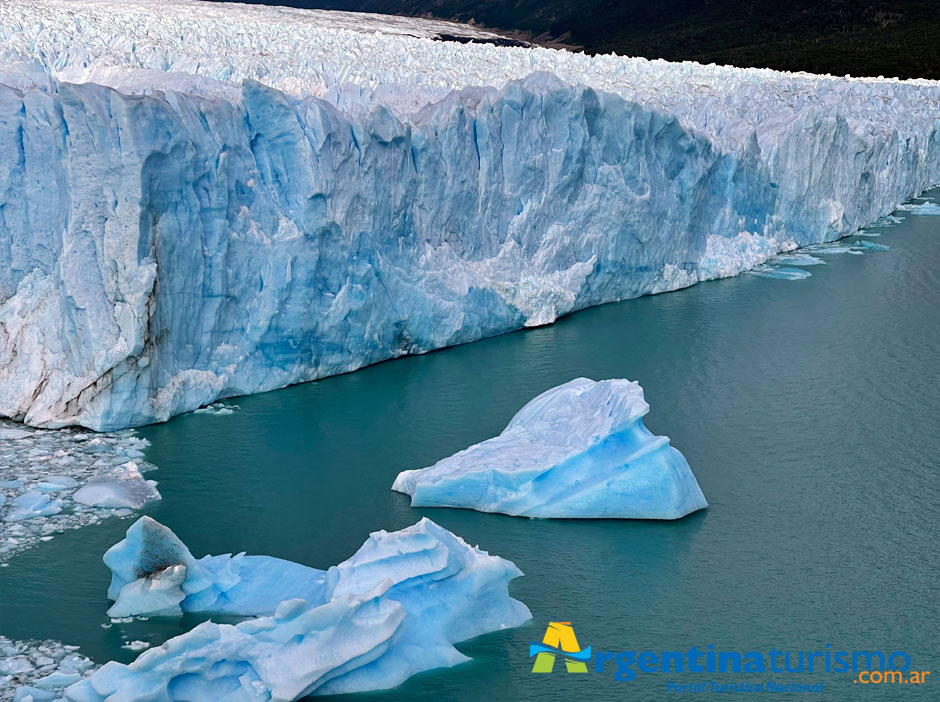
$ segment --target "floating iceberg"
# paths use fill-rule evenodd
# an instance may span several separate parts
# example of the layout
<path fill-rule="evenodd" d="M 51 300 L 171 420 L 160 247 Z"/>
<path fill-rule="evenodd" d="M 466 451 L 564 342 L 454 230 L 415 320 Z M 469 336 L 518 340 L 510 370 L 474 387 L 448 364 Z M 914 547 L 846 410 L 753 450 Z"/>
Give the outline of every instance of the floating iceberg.
<path fill-rule="evenodd" d="M 0 154 L 0 202 L 0 414 L 37 426 L 82 425 L 99 430 L 161 421 L 227 397 L 264 391 L 527 326 L 543 325 L 578 309 L 741 273 L 784 251 L 849 235 L 940 181 L 940 84 L 930 81 L 853 79 L 435 40 L 435 31 L 417 21 L 176 0 L 24 1 L 0 3 Z"/>
<path fill-rule="evenodd" d="M 649 409 L 638 383 L 620 379 L 596 382 L 582 377 L 542 393 L 522 408 L 499 436 L 475 445 L 428 468 L 401 472 L 392 489 L 411 495 L 413 506 L 457 507 L 531 517 L 677 519 L 708 505 L 684 456 L 669 444 L 669 438 L 651 435 L 642 422 Z"/>
<path fill-rule="evenodd" d="M 197 560 L 170 530 L 145 516 L 128 530 L 127 538 L 107 552 L 105 559 L 112 572 L 111 596 L 120 615 L 191 612 L 218 614 L 264 615 L 235 625 L 208 622 L 140 655 L 130 666 L 112 662 L 66 691 L 66 697 L 77 702 L 94 702 L 114 699 L 201 702 L 296 699 L 312 693 L 330 694 L 391 688 L 420 671 L 455 665 L 467 659 L 452 644 L 486 633 L 519 625 L 531 617 L 527 607 L 508 595 L 508 582 L 522 574 L 511 562 L 485 553 L 427 519 L 397 532 L 376 531 L 353 557 L 325 572 L 265 556 L 207 556 Z"/>

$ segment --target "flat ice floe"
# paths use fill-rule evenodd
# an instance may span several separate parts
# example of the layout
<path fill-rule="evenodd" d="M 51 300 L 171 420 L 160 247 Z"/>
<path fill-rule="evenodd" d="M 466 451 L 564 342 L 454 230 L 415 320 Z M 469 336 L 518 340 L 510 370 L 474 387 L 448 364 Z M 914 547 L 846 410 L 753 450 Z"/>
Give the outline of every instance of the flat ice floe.
<path fill-rule="evenodd" d="M 821 259 L 806 253 L 792 253 L 778 256 L 771 260 L 777 264 L 795 266 L 810 266 L 823 265 L 827 262 Z"/>
<path fill-rule="evenodd" d="M 811 277 L 811 272 L 800 268 L 763 264 L 751 270 L 750 273 L 758 277 L 787 280 L 801 280 Z"/>
<path fill-rule="evenodd" d="M 468 545 L 463 540 L 427 519 L 397 532 L 376 531 L 351 558 L 325 572 L 267 556 L 206 556 L 197 560 L 170 530 L 145 516 L 128 530 L 127 538 L 108 551 L 105 559 L 113 574 L 109 596 L 123 615 L 189 613 L 250 615 L 256 617 L 235 625 L 208 622 L 143 653 L 130 666 L 112 662 L 65 691 L 69 701 L 92 702 L 110 699 L 203 702 L 238 702 L 261 699 L 294 700 L 306 695 L 378 690 L 394 687 L 415 673 L 468 661 L 452 644 L 490 632 L 519 625 L 531 617 L 527 607 L 509 596 L 508 583 L 523 573 L 512 563 Z"/>
<path fill-rule="evenodd" d="M 649 409 L 638 383 L 620 379 L 596 382 L 581 377 L 543 393 L 524 406 L 498 436 L 464 450 L 425 469 L 404 471 L 396 478 L 392 489 L 411 495 L 413 506 L 457 507 L 529 517 L 677 519 L 708 505 L 686 460 L 664 437 L 651 435 L 642 422 Z"/>
<path fill-rule="evenodd" d="M 146 480 L 139 471 L 155 468 L 143 460 L 143 450 L 148 443 L 130 431 L 107 434 L 97 434 L 82 430 L 33 430 L 0 420 L 0 563 L 4 563 L 14 554 L 48 540 L 63 531 L 93 524 L 112 516 L 126 517 L 160 497 L 153 481 Z"/>
<path fill-rule="evenodd" d="M 858 79 L 433 40 L 445 33 L 471 35 L 480 30 L 395 18 L 177 0 L 22 0 L 0 4 L 0 152 L 22 157 L 1 159 L 0 254 L 0 415 L 46 428 L 77 424 L 103 431 L 157 421 L 226 399 L 344 372 L 380 361 L 545 323 L 584 307 L 678 288 L 752 269 L 776 254 L 853 234 L 940 181 L 940 83 L 924 80 Z"/>

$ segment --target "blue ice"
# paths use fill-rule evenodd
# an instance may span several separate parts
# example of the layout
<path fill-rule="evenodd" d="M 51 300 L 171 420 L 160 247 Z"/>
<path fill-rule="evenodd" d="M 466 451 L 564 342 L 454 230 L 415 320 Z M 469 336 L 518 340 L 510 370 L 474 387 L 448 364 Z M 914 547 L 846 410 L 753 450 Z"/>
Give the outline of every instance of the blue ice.
<path fill-rule="evenodd" d="M 500 435 L 459 452 L 425 469 L 403 471 L 394 482 L 393 489 L 412 496 L 412 506 L 457 507 L 529 517 L 677 519 L 708 505 L 684 456 L 670 445 L 667 437 L 651 435 L 641 420 L 650 410 L 638 383 L 622 379 L 600 381 L 578 378 L 541 394 L 524 406 L 513 418 Z"/>
<path fill-rule="evenodd" d="M 329 694 L 385 689 L 396 686 L 415 673 L 468 661 L 452 644 L 491 632 L 520 625 L 531 617 L 525 605 L 509 596 L 508 582 L 523 574 L 513 563 L 473 547 L 428 519 L 396 532 L 376 531 L 350 559 L 325 571 L 266 556 L 224 555 L 196 559 L 169 529 L 144 516 L 128 530 L 126 539 L 109 550 L 104 559 L 113 572 L 109 597 L 117 601 L 108 614 L 126 616 L 191 612 L 253 616 L 236 625 L 207 622 L 142 654 L 130 665 L 112 662 L 66 690 L 67 699 L 78 702 L 145 699 L 151 702 L 246 702 L 258 700 L 294 700 L 309 694 Z"/>

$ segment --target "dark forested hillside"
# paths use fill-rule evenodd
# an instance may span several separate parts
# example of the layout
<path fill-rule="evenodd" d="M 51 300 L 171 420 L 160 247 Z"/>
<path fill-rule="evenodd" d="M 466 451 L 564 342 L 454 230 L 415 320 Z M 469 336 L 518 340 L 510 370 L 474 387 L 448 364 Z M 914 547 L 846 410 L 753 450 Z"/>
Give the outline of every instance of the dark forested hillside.
<path fill-rule="evenodd" d="M 940 6 L 936 0 L 633 0 L 263 0 L 267 4 L 275 4 L 434 17 L 478 24 L 523 35 L 536 42 L 566 45 L 593 53 L 617 52 L 621 54 L 828 73 L 940 78 Z"/>

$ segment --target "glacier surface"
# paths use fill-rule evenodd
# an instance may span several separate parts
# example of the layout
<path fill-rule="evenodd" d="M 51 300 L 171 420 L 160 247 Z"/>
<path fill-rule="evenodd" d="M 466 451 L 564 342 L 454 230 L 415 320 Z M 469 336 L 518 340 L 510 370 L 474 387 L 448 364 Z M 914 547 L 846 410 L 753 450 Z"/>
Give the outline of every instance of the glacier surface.
<path fill-rule="evenodd" d="M 940 83 L 844 78 L 432 40 L 441 30 L 422 21 L 176 0 L 23 0 L 0 4 L 0 299 L 0 414 L 43 428 L 76 424 L 102 430 L 160 421 L 228 397 L 268 390 L 552 320 L 591 305 L 674 289 L 751 269 L 778 253 L 852 234 L 940 180 Z"/>
<path fill-rule="evenodd" d="M 325 572 L 267 556 L 207 556 L 197 560 L 170 530 L 145 516 L 128 530 L 126 539 L 110 549 L 104 559 L 113 572 L 109 595 L 122 615 L 194 613 L 253 615 L 237 625 L 208 622 L 145 652 L 129 665 L 111 662 L 65 691 L 67 699 L 79 702 L 134 700 L 205 702 L 297 699 L 309 694 L 331 694 L 391 688 L 418 672 L 468 661 L 452 644 L 486 633 L 520 625 L 531 617 L 527 607 L 508 595 L 508 582 L 522 574 L 514 564 L 473 547 L 428 519 L 396 532 L 376 531 L 351 558 Z"/>
<path fill-rule="evenodd" d="M 411 495 L 413 506 L 461 507 L 528 517 L 677 519 L 708 505 L 684 456 L 664 437 L 651 435 L 642 422 L 649 409 L 638 383 L 622 379 L 600 381 L 578 378 L 543 393 L 524 405 L 499 436 L 472 446 L 425 469 L 404 471 L 396 479 L 392 489 Z"/>

